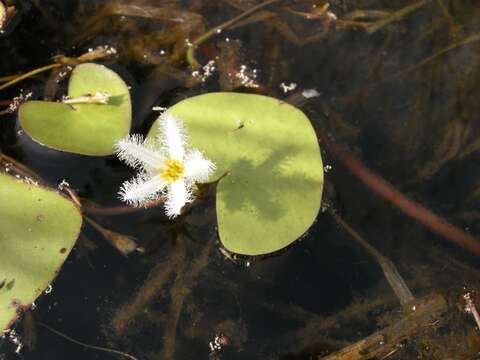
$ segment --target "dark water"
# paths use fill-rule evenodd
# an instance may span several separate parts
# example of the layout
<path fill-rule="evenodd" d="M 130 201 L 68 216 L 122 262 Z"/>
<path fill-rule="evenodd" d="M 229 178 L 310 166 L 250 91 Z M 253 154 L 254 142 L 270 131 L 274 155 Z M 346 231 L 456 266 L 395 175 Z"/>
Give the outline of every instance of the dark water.
<path fill-rule="evenodd" d="M 81 342 L 121 350 L 141 359 L 312 359 L 361 339 L 389 323 L 388 311 L 398 312 L 399 304 L 374 259 L 334 222 L 328 212 L 322 212 L 306 235 L 287 250 L 266 259 L 228 260 L 220 251 L 215 226 L 213 196 L 172 224 L 159 209 L 123 216 L 96 216 L 96 220 L 107 228 L 136 238 L 147 254 L 122 257 L 92 228 L 84 224 L 83 235 L 53 284 L 53 293 L 38 299 L 33 315 L 37 340 L 33 349 L 24 348 L 19 355 L 13 353 L 14 346 L 3 343 L 1 359 L 114 359 L 122 356 L 90 349 L 61 337 L 41 325 L 45 324 Z M 327 25 L 326 19 L 308 20 L 293 12 L 309 12 L 312 2 L 270 6 L 276 17 L 222 32 L 199 50 L 198 58 L 203 64 L 219 53 L 219 42 L 226 38 L 238 40 L 241 48 L 234 62 L 258 70 L 259 89 L 236 87 L 236 91 L 257 92 L 285 99 L 295 91 L 284 94 L 279 84 L 295 82 L 298 90 L 315 88 L 321 95 L 301 105 L 319 131 L 328 132 L 351 153 L 406 194 L 472 234 L 478 234 L 478 163 L 479 49 L 475 41 L 464 45 L 459 44 L 480 29 L 480 8 L 473 1 L 428 1 L 424 6 L 372 34 L 339 23 Z M 186 64 L 155 61 L 160 49 L 174 49 L 150 35 L 172 25 L 170 21 L 102 15 L 102 1 L 50 1 L 38 2 L 22 1 L 23 13 L 16 26 L 0 40 L 0 76 L 18 73 L 50 63 L 52 56 L 60 53 L 76 56 L 97 45 L 115 46 L 120 55 L 106 62 L 131 84 L 134 103 L 134 132 L 145 132 L 156 116 L 148 111 L 152 105 L 169 106 L 183 98 L 210 91 L 227 90 L 216 73 L 204 83 L 192 86 L 174 75 L 176 70 L 188 75 Z M 466 288 L 476 290 L 479 281 L 478 258 L 435 235 L 366 188 L 329 153 L 323 152 L 324 164 L 333 167 L 326 174 L 325 199 L 376 248 L 395 263 L 415 296 L 442 293 L 449 302 L 448 315 L 438 331 L 407 339 L 389 359 L 474 359 L 479 349 L 472 318 L 458 310 L 455 304 Z M 0 117 L 0 149 L 40 174 L 53 187 L 65 178 L 79 195 L 106 206 L 120 206 L 115 196 L 120 184 L 133 173 L 113 157 L 93 158 L 55 154 L 37 147 L 19 146 L 14 114 Z M 171 1 L 137 1 L 138 6 L 167 6 L 197 14 L 208 29 L 238 14 L 233 2 Z M 358 9 L 397 10 L 410 2 L 351 1 L 332 1 L 330 10 L 340 18 Z M 0 93 L 0 99 L 10 99 L 22 89 L 41 99 L 45 77 L 27 81 Z M 118 324 L 119 314 L 143 294 L 150 288 L 154 294 L 133 312 L 129 324 Z M 209 343 L 219 333 L 227 335 L 230 343 L 221 352 L 211 353 Z M 297 43 L 324 30 L 324 36 L 301 46 Z M 83 27 L 97 15 L 98 27 Z M 23 339 L 28 339 L 20 321 L 17 328 Z M 138 51 L 150 54 L 146 60 L 138 57 Z M 469 343 L 460 350 L 454 347 L 459 343 Z M 299 35 L 295 41 L 289 31 Z M 438 57 L 423 61 L 440 52 Z"/>

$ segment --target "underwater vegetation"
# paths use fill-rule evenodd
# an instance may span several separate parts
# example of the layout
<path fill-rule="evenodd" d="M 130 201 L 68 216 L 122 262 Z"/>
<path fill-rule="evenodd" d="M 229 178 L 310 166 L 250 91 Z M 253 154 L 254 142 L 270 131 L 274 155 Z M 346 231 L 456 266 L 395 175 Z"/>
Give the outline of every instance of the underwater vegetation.
<path fill-rule="evenodd" d="M 376 0 L 352 1 L 273 0 L 173 1 L 0 1 L 0 328 L 0 359 L 83 358 L 178 359 L 204 358 L 215 359 L 474 359 L 480 350 L 480 275 L 476 267 L 480 255 L 478 193 L 478 79 L 480 7 L 455 0 L 381 2 Z"/>

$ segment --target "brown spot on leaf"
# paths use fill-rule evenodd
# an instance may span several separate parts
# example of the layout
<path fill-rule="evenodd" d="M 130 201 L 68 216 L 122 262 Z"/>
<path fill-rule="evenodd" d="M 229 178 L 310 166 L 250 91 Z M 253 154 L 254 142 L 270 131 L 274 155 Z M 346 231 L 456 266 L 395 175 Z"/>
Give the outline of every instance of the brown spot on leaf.
<path fill-rule="evenodd" d="M 11 290 L 13 287 L 15 283 L 15 279 L 13 279 L 6 284 L 6 288 L 7 290 Z"/>
<path fill-rule="evenodd" d="M 12 299 L 10 306 L 14 308 L 15 308 L 17 315 L 20 315 L 26 311 L 30 308 L 31 308 L 31 304 L 26 305 L 22 304 L 21 300 L 14 298 L 16 299 Z"/>
<path fill-rule="evenodd" d="M 10 305 L 17 310 L 17 313 L 20 308 L 21 310 L 22 305 L 21 301 L 18 299 L 14 298 L 14 300 L 13 298 Z"/>

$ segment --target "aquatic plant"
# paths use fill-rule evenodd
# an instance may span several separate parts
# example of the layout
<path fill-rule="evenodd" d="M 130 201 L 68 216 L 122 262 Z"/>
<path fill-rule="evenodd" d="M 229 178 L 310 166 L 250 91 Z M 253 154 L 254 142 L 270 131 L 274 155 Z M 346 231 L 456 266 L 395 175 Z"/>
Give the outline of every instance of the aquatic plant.
<path fill-rule="evenodd" d="M 158 199 L 163 196 L 166 198 L 165 205 L 166 214 L 171 218 L 178 216 L 183 206 L 194 200 L 195 182 L 206 182 L 215 168 L 214 164 L 205 158 L 200 151 L 186 148 L 187 138 L 181 121 L 167 112 L 160 116 L 158 123 L 160 133 L 153 139 L 144 141 L 140 135 L 133 135 L 119 141 L 116 145 L 117 155 L 129 165 L 140 170 L 136 178 L 124 183 L 120 191 L 121 199 L 135 206 L 146 205 L 149 201 Z"/>
<path fill-rule="evenodd" d="M 0 330 L 4 330 L 10 327 L 20 313 L 32 307 L 37 297 L 47 289 L 73 247 L 79 233 L 82 222 L 80 210 L 70 201 L 55 191 L 36 184 L 34 180 L 18 175 L 17 178 L 0 172 L 0 310 Z M 59 214 L 63 220 L 58 221 Z"/>
<path fill-rule="evenodd" d="M 75 67 L 69 80 L 68 96 L 60 102 L 42 101 L 28 101 L 21 105 L 18 112 L 20 125 L 31 138 L 43 145 L 61 151 L 94 156 L 103 156 L 113 154 L 115 143 L 129 133 L 131 124 L 131 102 L 128 88 L 124 81 L 113 71 L 102 65 L 91 63 L 85 63 Z"/>
<path fill-rule="evenodd" d="M 63 196 L 50 189 L 39 186 L 35 179 L 19 174 L 14 177 L 8 174 L 0 174 L 0 243 L 2 250 L 0 257 L 0 329 L 6 329 L 21 311 L 29 309 L 34 301 L 47 287 L 52 282 L 76 241 L 82 220 L 79 208 Z M 102 65 L 88 63 L 79 65 L 74 69 L 70 78 L 68 95 L 61 102 L 29 101 L 21 105 L 19 111 L 19 120 L 22 127 L 28 135 L 41 144 L 54 149 L 75 153 L 99 156 L 113 154 L 115 142 L 126 135 L 130 131 L 131 115 L 130 95 L 127 86 L 116 73 Z M 62 222 L 55 221 L 60 213 L 62 217 Z M 10 164 L 6 171 L 10 172 Z"/>
<path fill-rule="evenodd" d="M 411 0 L 393 4 L 378 2 L 294 2 L 239 0 L 152 3 L 139 0 L 123 4 L 108 2 L 17 2 L 21 12 L 31 5 L 39 10 L 25 13 L 19 37 L 7 38 L 17 22 L 6 20 L 2 37 L 3 67 L 14 73 L 57 51 L 88 48 L 104 41 L 120 50 L 115 62 L 130 71 L 139 85 L 135 132 L 145 132 L 152 118 L 146 116 L 153 104 L 167 105 L 180 96 L 218 89 L 285 96 L 285 102 L 299 107 L 306 104 L 322 148 L 329 156 L 330 181 L 325 213 L 304 244 L 282 258 L 261 263 L 252 271 L 231 267 L 215 252 L 217 234 L 226 249 L 250 256 L 280 250 L 307 232 L 318 211 L 322 185 L 317 176 L 322 167 L 315 136 L 303 131 L 305 144 L 289 137 L 309 126 L 308 118 L 291 120 L 282 102 L 235 94 L 187 99 L 167 111 L 183 123 L 193 145 L 219 166 L 202 189 L 200 200 L 182 210 L 183 217 L 173 223 L 139 207 L 95 204 L 114 200 L 120 164 L 111 158 L 81 159 L 82 164 L 102 164 L 100 169 L 81 168 L 73 180 L 83 198 L 70 194 L 94 234 L 102 236 L 129 260 L 113 261 L 114 290 L 81 302 L 83 311 L 94 306 L 108 343 L 126 346 L 145 357 L 176 359 L 210 346 L 211 358 L 230 356 L 235 349 L 240 357 L 384 358 L 433 357 L 473 358 L 478 352 L 476 328 L 438 295 L 419 298 L 420 294 L 448 290 L 448 303 L 453 305 L 460 286 L 465 302 L 456 306 L 477 316 L 478 272 L 452 249 L 432 241 L 431 234 L 405 220 L 405 214 L 479 255 L 476 221 L 479 217 L 478 194 L 469 183 L 478 172 L 472 157 L 479 149 L 475 124 L 478 59 L 475 44 L 480 38 L 475 20 L 476 7 L 455 2 Z M 29 85 L 46 80 L 42 98 L 54 99 L 59 81 L 86 59 L 56 57 L 50 65 L 0 78 L 0 91 L 27 80 L 24 89 L 35 98 L 40 87 Z M 22 93 L 7 91 L 0 101 L 2 121 L 2 149 L 29 166 L 35 155 L 14 143 L 14 116 L 10 116 L 25 99 Z M 74 112 L 91 105 L 92 114 L 113 104 L 111 93 L 100 88 L 60 100 Z M 360 252 L 344 243 L 343 231 L 375 258 L 397 299 L 387 292 Z M 62 280 L 55 286 L 59 296 L 41 303 L 59 303 L 57 311 L 76 305 L 76 300 L 63 302 Z M 18 284 L 10 277 L 3 282 L 0 264 L 0 296 L 10 296 Z M 457 229 L 419 203 L 429 204 L 468 230 Z M 184 169 L 176 163 L 165 165 L 167 179 L 177 178 Z M 96 245 L 82 236 L 76 257 L 91 251 Z M 220 247 L 221 253 L 238 264 L 250 265 L 251 257 L 238 257 Z M 45 305 L 37 316 L 48 322 L 61 318 Z M 57 149 L 90 155 L 96 144 L 86 144 L 81 153 L 77 148 Z M 122 224 L 95 214 L 133 214 L 122 217 Z M 322 94 L 311 101 L 303 88 L 315 87 Z M 312 164 L 298 160 L 297 148 L 310 154 Z M 87 136 L 104 136 L 96 123 Z M 378 326 L 385 327 L 360 340 L 359 335 Z M 51 41 L 42 39 L 50 27 L 56 32 Z M 127 129 L 108 144 L 116 144 L 131 131 Z M 334 354 L 326 355 L 354 340 L 359 341 Z M 258 337 L 258 320 L 268 337 Z M 80 332 L 72 336 L 96 336 L 97 332 Z M 41 41 L 41 46 L 30 46 L 28 38 Z M 73 24 L 65 14 L 76 9 Z M 146 256 L 139 259 L 135 253 L 144 247 Z M 217 213 L 208 205 L 215 195 Z M 219 354 L 223 345 L 231 347 L 226 354 Z M 316 191 L 295 194 L 310 186 Z M 417 204 L 395 188 L 408 192 Z M 16 310 L 28 308 L 28 298 Z M 27 313 L 24 323 L 36 323 Z M 160 341 L 148 341 L 152 331 Z M 363 192 L 354 178 L 367 185 Z M 368 168 L 383 173 L 390 183 Z M 164 196 L 165 190 L 145 196 Z M 16 223 L 15 212 L 5 216 Z M 160 205 L 163 198 L 144 205 Z M 39 132 L 29 133 L 40 143 Z M 79 346 L 89 346 L 64 335 Z M 163 133 L 155 124 L 150 132 Z M 43 323 L 36 324 L 62 335 Z M 476 288 L 466 294 L 465 285 Z M 137 145 L 147 146 L 142 136 Z M 54 164 L 67 177 L 66 169 Z M 105 171 L 103 163 L 115 167 Z M 334 230 L 332 219 L 341 232 Z M 403 308 L 394 308 L 399 300 Z"/>
<path fill-rule="evenodd" d="M 122 161 L 139 170 L 139 175 L 121 185 L 120 198 L 133 206 L 147 206 L 150 201 L 163 198 L 167 216 L 173 218 L 179 215 L 185 204 L 193 202 L 197 183 L 216 182 L 217 196 L 216 205 L 220 239 L 226 250 L 245 255 L 266 254 L 283 248 L 299 238 L 314 221 L 320 207 L 323 179 L 323 169 L 317 140 L 310 122 L 301 111 L 281 101 L 263 96 L 229 93 L 216 93 L 190 98 L 175 105 L 160 116 L 145 139 L 140 134 L 128 135 L 131 119 L 130 97 L 127 87 L 116 73 L 102 65 L 87 63 L 76 66 L 71 75 L 68 94 L 61 102 L 27 101 L 19 109 L 19 123 L 31 138 L 45 146 L 62 151 L 95 156 L 109 155 L 115 152 Z M 2 231 L 0 241 L 8 249 L 1 254 L 2 271 L 0 281 L 0 290 L 9 296 L 0 296 L 2 307 L 8 309 L 0 314 L 0 327 L 5 330 L 16 317 L 20 308 L 27 309 L 50 283 L 75 242 L 81 223 L 80 211 L 75 205 L 60 195 L 31 183 L 25 184 L 8 175 L 1 175 L 0 183 Z M 62 223 L 53 221 L 53 214 L 59 214 L 65 219 Z M 71 198 L 80 204 L 72 192 Z M 37 275 L 24 271 L 30 269 Z"/>
<path fill-rule="evenodd" d="M 250 94 L 230 93 L 209 93 L 184 100 L 169 108 L 166 112 L 183 121 L 192 146 L 203 152 L 217 167 L 210 180 L 218 182 L 216 186 L 216 211 L 219 236 L 223 246 L 228 250 L 237 254 L 250 255 L 267 254 L 284 248 L 302 236 L 314 221 L 320 208 L 323 182 L 323 166 L 316 134 L 308 118 L 298 109 L 286 103 L 270 97 Z M 155 139 L 160 132 L 158 124 L 153 124 L 146 141 Z"/>

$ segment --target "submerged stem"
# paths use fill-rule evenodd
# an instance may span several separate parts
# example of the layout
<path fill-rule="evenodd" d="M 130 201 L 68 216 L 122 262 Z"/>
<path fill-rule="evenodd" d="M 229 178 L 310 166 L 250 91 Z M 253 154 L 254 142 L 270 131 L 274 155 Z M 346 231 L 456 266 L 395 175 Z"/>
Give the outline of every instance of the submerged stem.
<path fill-rule="evenodd" d="M 391 203 L 399 209 L 405 214 L 419 222 L 434 232 L 442 236 L 446 239 L 480 256 L 480 242 L 476 238 L 450 223 L 440 216 L 434 213 L 425 207 L 409 199 L 384 179 L 367 168 L 359 161 L 344 151 L 319 130 L 319 140 L 325 147 L 331 153 L 354 175 L 372 191 Z"/>
<path fill-rule="evenodd" d="M 187 60 L 191 67 L 195 69 L 199 68 L 201 66 L 198 62 L 195 57 L 195 51 L 197 47 L 209 38 L 215 34 L 231 26 L 235 23 L 247 16 L 262 8 L 282 0 L 268 0 L 245 11 L 239 15 L 209 30 L 194 40 L 188 49 L 186 55 Z"/>
<path fill-rule="evenodd" d="M 0 86 L 0 91 L 13 85 L 23 80 L 43 72 L 56 68 L 63 66 L 64 66 L 64 64 L 54 63 L 52 64 L 35 69 L 21 75 L 15 77 L 9 81 L 1 85 Z M 8 78 L 10 77 L 6 77 L 4 78 Z"/>
<path fill-rule="evenodd" d="M 457 48 L 468 45 L 472 43 L 480 41 L 480 32 L 477 32 L 468 36 L 462 40 L 454 43 L 442 49 L 430 56 L 421 61 L 417 64 L 410 67 L 403 71 L 397 72 L 399 73 L 394 74 L 387 79 L 394 79 L 401 75 L 404 75 L 416 70 L 433 61 L 447 53 Z"/>
<path fill-rule="evenodd" d="M 68 57 L 60 55 L 54 57 L 54 63 L 49 65 L 44 66 L 30 71 L 21 75 L 7 76 L 0 78 L 0 82 L 8 81 L 0 86 L 0 91 L 13 85 L 23 80 L 33 76 L 40 73 L 47 71 L 51 69 L 57 68 L 68 65 L 73 67 L 79 64 L 104 58 L 111 55 L 116 54 L 116 50 L 113 48 L 102 46 L 101 46 L 89 51 L 75 58 Z"/>
<path fill-rule="evenodd" d="M 100 346 L 90 345 L 74 339 L 51 327 L 43 323 L 39 323 L 39 325 L 45 328 L 55 334 L 71 342 L 84 347 L 95 350 L 119 355 L 128 358 L 132 360 L 139 360 L 139 359 L 125 352 Z"/>
<path fill-rule="evenodd" d="M 356 241 L 360 244 L 375 258 L 382 270 L 387 281 L 402 305 L 408 304 L 414 300 L 414 297 L 404 280 L 401 276 L 393 262 L 382 254 L 370 244 L 354 229 L 346 222 L 329 206 L 329 213 L 342 228 Z"/>
<path fill-rule="evenodd" d="M 19 75 L 8 75 L 10 76 L 6 76 L 0 77 L 0 82 L 6 82 L 16 78 Z"/>
<path fill-rule="evenodd" d="M 400 21 L 404 17 L 409 14 L 418 9 L 426 4 L 428 0 L 420 0 L 401 9 L 392 13 L 392 14 L 382 19 L 377 21 L 366 27 L 367 33 L 372 34 L 377 31 L 393 22 Z"/>
<path fill-rule="evenodd" d="M 143 249 L 138 247 L 136 241 L 132 238 L 128 236 L 105 228 L 87 216 L 84 216 L 84 219 L 94 228 L 100 233 L 101 233 L 104 239 L 125 257 L 134 251 L 143 252 Z"/>
<path fill-rule="evenodd" d="M 105 207 L 88 202 L 83 202 L 81 207 L 83 212 L 87 213 L 91 215 L 109 215 L 113 216 L 120 215 L 135 213 L 143 211 L 162 205 L 166 200 L 162 197 L 162 198 L 155 200 L 150 201 L 143 207 L 121 206 Z"/>

